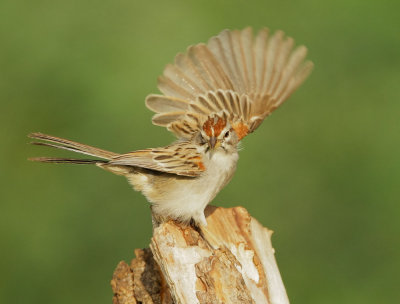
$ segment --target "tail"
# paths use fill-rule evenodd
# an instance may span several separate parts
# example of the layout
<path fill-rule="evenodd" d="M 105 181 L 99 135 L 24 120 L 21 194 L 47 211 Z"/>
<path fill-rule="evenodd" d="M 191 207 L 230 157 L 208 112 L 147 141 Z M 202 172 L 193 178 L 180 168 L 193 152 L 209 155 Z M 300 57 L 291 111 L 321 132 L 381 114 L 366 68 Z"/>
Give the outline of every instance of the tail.
<path fill-rule="evenodd" d="M 104 160 L 86 159 L 60 158 L 40 157 L 33 158 L 29 158 L 29 160 L 34 161 L 50 163 L 64 163 L 87 164 L 104 164 L 109 162 L 107 161 L 119 155 L 118 153 L 111 152 L 87 145 L 82 144 L 72 141 L 65 139 L 52 136 L 40 133 L 31 133 L 27 137 L 44 141 L 45 142 L 32 142 L 32 144 L 56 148 L 75 152 L 96 157 L 103 159 Z"/>

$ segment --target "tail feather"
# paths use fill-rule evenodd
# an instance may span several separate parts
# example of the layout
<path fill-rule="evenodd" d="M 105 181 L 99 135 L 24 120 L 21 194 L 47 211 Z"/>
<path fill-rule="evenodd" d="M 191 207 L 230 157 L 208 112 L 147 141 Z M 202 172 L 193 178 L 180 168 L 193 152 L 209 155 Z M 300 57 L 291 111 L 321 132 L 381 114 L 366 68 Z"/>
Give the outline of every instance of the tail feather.
<path fill-rule="evenodd" d="M 34 161 L 48 163 L 64 163 L 83 164 L 100 164 L 107 163 L 107 161 L 101 160 L 80 159 L 65 158 L 61 158 L 41 157 L 35 157 L 33 158 L 29 158 L 29 160 Z"/>
<path fill-rule="evenodd" d="M 92 154 L 81 150 L 71 147 L 57 145 L 48 143 L 38 142 L 31 142 L 32 145 L 44 146 L 49 147 L 65 150 L 66 150 L 82 154 L 90 155 L 91 156 L 97 156 Z"/>
<path fill-rule="evenodd" d="M 119 155 L 120 154 L 101 149 L 91 146 L 79 143 L 69 140 L 40 133 L 32 133 L 28 135 L 31 138 L 38 139 L 46 142 L 32 142 L 32 144 L 46 146 L 75 152 L 83 154 L 101 158 L 109 160 Z M 31 160 L 46 162 L 57 162 L 54 158 L 35 158 Z M 69 162 L 80 161 L 79 163 L 88 163 L 89 160 L 82 160 L 70 159 L 70 161 L 66 161 L 69 159 L 58 159 L 58 162 Z M 47 159 L 49 161 L 43 161 Z M 90 162 L 95 162 L 94 160 Z"/>

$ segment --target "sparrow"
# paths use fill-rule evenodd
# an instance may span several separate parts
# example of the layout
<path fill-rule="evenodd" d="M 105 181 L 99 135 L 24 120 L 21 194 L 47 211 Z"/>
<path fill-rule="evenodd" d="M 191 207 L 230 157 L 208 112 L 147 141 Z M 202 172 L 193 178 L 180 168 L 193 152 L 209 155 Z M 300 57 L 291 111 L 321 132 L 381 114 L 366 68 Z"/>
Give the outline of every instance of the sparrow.
<path fill-rule="evenodd" d="M 147 108 L 156 113 L 152 119 L 153 124 L 164 127 L 176 135 L 177 141 L 164 147 L 146 149 L 120 154 L 61 138 L 40 133 L 32 133 L 28 136 L 41 141 L 32 144 L 72 151 L 94 157 L 86 159 L 37 157 L 30 160 L 49 163 L 93 164 L 112 173 L 126 177 L 135 190 L 142 192 L 151 204 L 153 214 L 163 220 L 171 219 L 185 223 L 193 221 L 197 225 L 207 225 L 204 210 L 222 188 L 228 184 L 234 174 L 238 158 L 238 145 L 243 138 L 257 129 L 266 117 L 281 105 L 304 81 L 310 73 L 313 66 L 312 62 L 306 60 L 307 49 L 303 46 L 294 47 L 294 40 L 280 31 L 270 34 L 269 29 L 263 28 L 255 36 L 249 27 L 242 30 L 225 30 L 205 43 L 189 46 L 186 52 L 177 55 L 173 64 L 167 65 L 162 75 L 158 79 L 158 87 L 162 94 L 149 94 L 145 101 Z"/>

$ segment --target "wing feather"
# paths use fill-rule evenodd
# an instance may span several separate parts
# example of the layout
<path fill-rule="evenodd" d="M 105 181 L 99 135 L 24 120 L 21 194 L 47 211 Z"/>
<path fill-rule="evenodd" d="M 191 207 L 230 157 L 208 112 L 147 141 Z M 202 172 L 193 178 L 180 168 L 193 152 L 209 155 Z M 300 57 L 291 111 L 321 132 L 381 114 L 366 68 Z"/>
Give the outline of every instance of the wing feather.
<path fill-rule="evenodd" d="M 186 112 L 182 111 L 178 111 L 180 112 L 170 112 L 157 114 L 153 116 L 153 124 L 161 126 L 167 126 L 171 123 L 180 119 L 184 116 Z"/>
<path fill-rule="evenodd" d="M 146 100 L 146 106 L 153 111 L 157 113 L 171 112 L 175 112 L 181 110 L 187 110 L 190 104 L 187 100 L 178 98 L 171 97 L 167 97 L 162 95 L 151 95 Z"/>
<path fill-rule="evenodd" d="M 109 164 L 116 165 L 133 166 L 168 173 L 184 176 L 193 177 L 199 176 L 205 169 L 201 155 L 197 152 L 197 148 L 193 145 L 187 142 L 179 142 L 166 147 L 141 150 L 131 152 L 117 156 L 110 160 Z"/>
<path fill-rule="evenodd" d="M 232 124 L 240 123 L 248 128 L 248 133 L 253 132 L 269 114 L 283 103 L 309 75 L 314 65 L 309 61 L 305 61 L 307 50 L 303 45 L 294 49 L 294 39 L 286 37 L 282 31 L 277 31 L 271 36 L 267 28 L 262 29 L 254 36 L 251 27 L 239 31 L 224 30 L 218 35 L 210 39 L 207 44 L 203 43 L 189 47 L 186 53 L 181 53 L 176 56 L 174 64 L 166 67 L 163 74 L 159 79 L 159 89 L 166 96 L 158 95 L 149 95 L 146 100 L 147 107 L 157 113 L 153 118 L 153 124 L 164 126 L 181 138 L 190 139 L 195 132 L 201 128 L 203 123 L 212 115 L 224 115 L 230 119 Z"/>
<path fill-rule="evenodd" d="M 255 95 L 260 97 L 262 90 L 263 84 L 265 80 L 266 72 L 265 74 L 266 68 L 267 43 L 269 35 L 269 29 L 265 28 L 260 31 L 256 37 L 255 42 L 254 48 L 255 58 L 256 80 L 256 86 Z"/>

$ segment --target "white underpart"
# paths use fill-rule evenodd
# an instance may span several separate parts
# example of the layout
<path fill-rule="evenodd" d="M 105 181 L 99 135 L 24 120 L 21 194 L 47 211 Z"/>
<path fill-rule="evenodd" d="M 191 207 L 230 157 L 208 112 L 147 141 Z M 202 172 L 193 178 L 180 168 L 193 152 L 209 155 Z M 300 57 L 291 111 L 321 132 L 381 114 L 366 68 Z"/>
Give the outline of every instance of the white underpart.
<path fill-rule="evenodd" d="M 180 219 L 184 221 L 189 221 L 192 217 L 198 224 L 207 225 L 204 214 L 204 210 L 208 203 L 212 201 L 217 194 L 231 179 L 235 171 L 238 158 L 238 153 L 233 153 L 229 154 L 222 150 L 213 152 L 212 157 L 203 156 L 203 162 L 206 168 L 204 172 L 200 177 L 191 179 L 183 183 L 179 182 L 179 186 L 170 189 L 169 193 L 166 193 L 164 198 L 158 202 L 155 202 L 153 209 L 156 213 L 163 215 L 168 215 L 174 218 Z"/>

